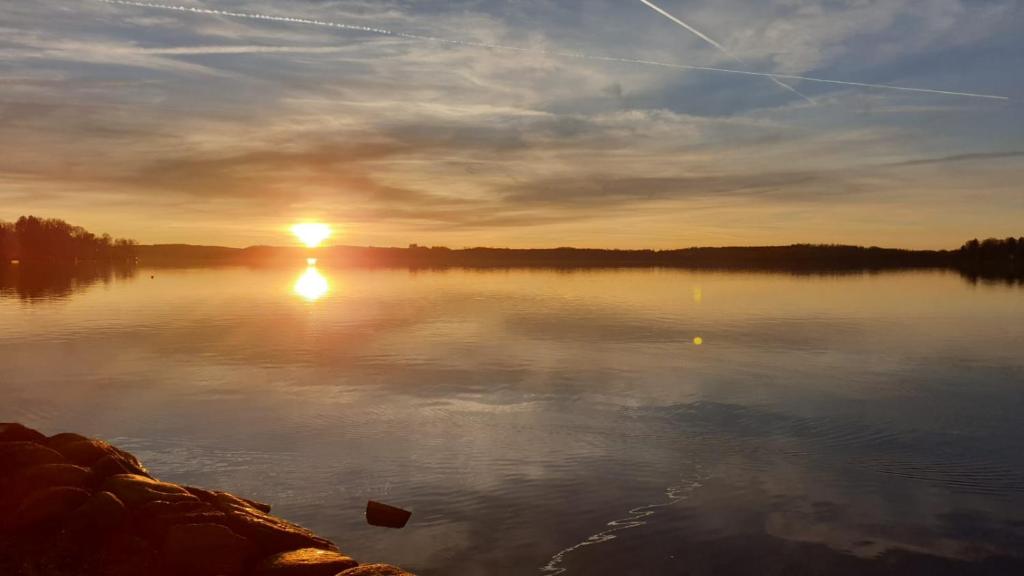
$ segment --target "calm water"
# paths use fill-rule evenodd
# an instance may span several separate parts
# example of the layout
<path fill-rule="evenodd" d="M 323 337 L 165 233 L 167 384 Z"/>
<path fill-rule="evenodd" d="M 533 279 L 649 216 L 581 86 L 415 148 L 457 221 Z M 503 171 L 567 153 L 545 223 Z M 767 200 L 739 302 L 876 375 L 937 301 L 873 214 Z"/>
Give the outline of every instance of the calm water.
<path fill-rule="evenodd" d="M 970 284 L 952 273 L 924 272 L 834 277 L 654 270 L 510 271 L 303 270 L 287 269 L 140 270 L 133 276 L 69 283 L 53 291 L 0 291 L 0 420 L 19 420 L 50 433 L 73 430 L 110 439 L 135 452 L 162 478 L 230 490 L 275 504 L 275 512 L 319 531 L 360 560 L 388 560 L 427 575 L 716 573 L 745 572 L 743 554 L 753 556 L 760 573 L 783 572 L 793 557 L 831 566 L 897 549 L 972 560 L 1024 549 L 1024 288 Z M 365 525 L 361 511 L 370 497 L 413 509 L 411 526 L 396 532 Z"/>

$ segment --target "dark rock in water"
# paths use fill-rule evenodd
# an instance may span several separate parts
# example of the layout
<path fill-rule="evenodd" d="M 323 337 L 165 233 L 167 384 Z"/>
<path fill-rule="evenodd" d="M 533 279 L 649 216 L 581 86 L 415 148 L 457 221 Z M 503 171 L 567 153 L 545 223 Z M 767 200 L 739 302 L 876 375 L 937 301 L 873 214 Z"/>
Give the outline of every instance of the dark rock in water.
<path fill-rule="evenodd" d="M 261 562 L 256 572 L 256 576 L 333 576 L 342 571 L 358 565 L 353 559 L 338 552 L 309 548 L 280 553 L 270 557 Z"/>
<path fill-rule="evenodd" d="M 52 522 L 57 521 L 82 505 L 89 499 L 91 493 L 79 488 L 63 487 L 47 488 L 35 493 L 26 499 L 8 521 L 8 529 L 13 530 L 31 529 Z"/>
<path fill-rule="evenodd" d="M 110 533 L 124 525 L 128 515 L 126 507 L 113 493 L 102 491 L 94 494 L 81 506 L 70 513 L 64 523 L 64 529 L 74 536 L 88 540 L 100 538 Z"/>
<path fill-rule="evenodd" d="M 366 515 L 368 523 L 375 526 L 394 528 L 403 528 L 407 523 L 411 516 L 411 512 L 395 507 L 371 500 L 367 502 Z"/>
<path fill-rule="evenodd" d="M 397 567 L 385 564 L 368 564 L 345 570 L 335 576 L 415 576 Z"/>
<path fill-rule="evenodd" d="M 154 501 L 198 501 L 198 499 L 183 488 L 175 484 L 161 482 L 145 476 L 128 474 L 111 476 L 103 482 L 102 489 L 113 493 L 130 508 Z"/>
<path fill-rule="evenodd" d="M 185 524 L 170 527 L 161 549 L 161 560 L 172 572 L 192 576 L 239 576 L 248 560 L 256 554 L 256 550 L 248 540 L 236 534 L 226 527 L 218 524 Z"/>
<path fill-rule="evenodd" d="M 92 483 L 92 475 L 89 469 L 69 464 L 58 463 L 56 464 L 43 464 L 19 470 L 7 478 L 0 486 L 0 517 L 6 516 L 18 508 L 25 499 L 34 493 L 47 488 L 58 487 L 70 487 L 83 488 Z"/>
<path fill-rule="evenodd" d="M 306 548 L 314 548 L 337 551 L 336 547 L 329 541 L 319 537 L 307 529 L 259 511 L 251 507 L 227 506 L 220 508 L 228 513 L 227 521 L 232 530 L 250 539 L 266 552 L 273 553 Z"/>
<path fill-rule="evenodd" d="M 0 442 L 25 441 L 42 443 L 46 440 L 46 436 L 35 430 L 24 426 L 18 423 L 0 423 Z"/>
<path fill-rule="evenodd" d="M 14 441 L 0 443 L 0 481 L 10 477 L 23 469 L 46 464 L 65 463 L 64 457 L 56 451 L 36 443 L 28 441 Z"/>

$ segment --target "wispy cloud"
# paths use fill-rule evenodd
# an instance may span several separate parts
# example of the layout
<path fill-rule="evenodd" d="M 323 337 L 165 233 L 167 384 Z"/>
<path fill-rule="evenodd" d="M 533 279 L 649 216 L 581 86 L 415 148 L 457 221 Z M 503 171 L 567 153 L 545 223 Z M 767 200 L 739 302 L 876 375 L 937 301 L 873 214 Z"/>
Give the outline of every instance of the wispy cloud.
<path fill-rule="evenodd" d="M 26 212 L 53 214 L 144 241 L 196 241 L 228 244 L 273 243 L 282 219 L 320 217 L 346 224 L 346 242 L 372 244 L 675 246 L 691 244 L 831 241 L 944 246 L 979 234 L 1018 234 L 1024 201 L 1015 185 L 1024 175 L 1014 152 L 1024 149 L 1018 99 L 996 105 L 989 99 L 947 97 L 945 87 L 984 86 L 976 96 L 1021 93 L 1024 81 L 1003 69 L 999 54 L 1020 43 L 994 11 L 949 0 L 905 0 L 895 3 L 686 0 L 685 13 L 755 68 L 720 68 L 720 53 L 698 46 L 698 36 L 657 33 L 665 23 L 634 3 L 546 2 L 380 3 L 295 1 L 287 4 L 289 19 L 280 21 L 89 2 L 38 0 L 5 7 L 0 42 L 0 142 L 17 142 L 0 156 L 0 219 Z M 801 77 L 857 76 L 877 85 L 822 84 L 811 108 L 761 80 L 789 69 Z M 285 4 L 261 0 L 180 3 L 195 8 L 268 15 Z M 927 5 L 942 14 L 971 14 L 953 34 L 941 18 L 907 19 Z M 326 21 L 412 33 L 417 39 L 304 23 Z M 892 79 L 900 89 L 874 89 Z M 942 62 L 929 64 L 926 47 Z M 688 64 L 672 63 L 685 52 Z M 155 225 L 172 218 L 178 226 Z"/>
<path fill-rule="evenodd" d="M 769 73 L 714 67 L 661 62 L 641 59 L 594 55 L 581 52 L 570 52 L 546 50 L 499 44 L 469 41 L 406 33 L 382 28 L 350 24 L 325 20 L 201 8 L 193 6 L 159 4 L 129 0 L 95 0 L 109 4 L 266 21 L 318 26 L 388 36 L 410 40 L 492 50 L 539 54 L 559 57 L 670 68 L 680 70 L 694 70 L 768 78 L 779 86 L 813 104 L 813 100 L 791 86 L 778 80 L 782 78 L 829 84 L 942 95 L 1007 100 L 1005 96 L 939 90 L 837 80 L 782 73 Z M 647 0 L 640 0 L 645 4 L 701 38 L 740 64 L 744 64 L 743 60 L 709 37 Z M 278 52 L 298 52 L 301 50 L 281 48 Z M 269 48 L 266 52 L 276 51 Z"/>
<path fill-rule="evenodd" d="M 720 52 L 726 55 L 738 63 L 745 64 L 742 59 L 702 32 L 648 0 L 639 0 L 644 4 L 668 19 L 697 36 L 714 47 Z M 814 104 L 813 100 L 788 84 L 781 81 L 774 75 L 769 74 L 765 76 L 784 89 L 795 94 L 808 102 Z"/>

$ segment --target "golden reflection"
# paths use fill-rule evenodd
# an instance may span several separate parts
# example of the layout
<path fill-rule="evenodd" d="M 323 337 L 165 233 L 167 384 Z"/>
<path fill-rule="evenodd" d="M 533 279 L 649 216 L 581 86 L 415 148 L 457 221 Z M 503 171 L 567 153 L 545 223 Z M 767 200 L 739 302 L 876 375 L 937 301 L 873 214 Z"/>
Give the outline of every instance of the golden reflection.
<path fill-rule="evenodd" d="M 294 284 L 293 291 L 299 296 L 309 302 L 314 302 L 325 296 L 330 291 L 330 287 L 327 277 L 326 279 L 312 263 L 299 277 Z"/>

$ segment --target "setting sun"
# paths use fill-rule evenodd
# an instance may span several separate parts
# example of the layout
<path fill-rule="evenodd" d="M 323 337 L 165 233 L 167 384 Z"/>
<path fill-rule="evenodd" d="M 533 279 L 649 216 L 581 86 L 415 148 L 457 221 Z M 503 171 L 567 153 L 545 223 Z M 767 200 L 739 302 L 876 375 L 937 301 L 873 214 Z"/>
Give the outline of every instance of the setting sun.
<path fill-rule="evenodd" d="M 291 231 L 303 244 L 310 248 L 314 248 L 318 246 L 331 235 L 331 229 L 327 224 L 319 223 L 302 223 L 292 226 Z"/>

